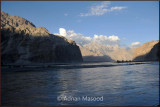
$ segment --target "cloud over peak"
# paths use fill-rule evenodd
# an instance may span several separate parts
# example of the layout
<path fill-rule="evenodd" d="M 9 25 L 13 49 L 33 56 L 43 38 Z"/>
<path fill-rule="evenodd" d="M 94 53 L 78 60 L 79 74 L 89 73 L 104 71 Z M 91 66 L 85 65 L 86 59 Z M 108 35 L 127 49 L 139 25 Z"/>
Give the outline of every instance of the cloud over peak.
<path fill-rule="evenodd" d="M 94 35 L 93 40 L 94 41 L 99 42 L 97 43 L 108 44 L 116 44 L 120 41 L 119 37 L 114 35 L 110 36 L 106 37 L 108 36 L 102 35 Z"/>
<path fill-rule="evenodd" d="M 122 45 L 123 38 L 120 39 L 118 36 L 114 35 L 107 36 L 105 35 L 100 35 L 94 34 L 92 37 L 88 36 L 84 36 L 83 34 L 79 33 L 77 33 L 73 30 L 68 30 L 68 31 L 64 28 L 59 28 L 59 33 L 54 33 L 60 35 L 61 35 L 76 42 L 78 44 L 82 46 L 90 43 L 97 43 L 102 45 L 111 46 L 118 46 L 118 47 Z M 127 45 L 127 48 L 136 48 L 140 46 L 140 42 L 136 41 L 138 42 L 135 42 L 131 43 L 129 47 Z"/>
<path fill-rule="evenodd" d="M 72 30 L 66 31 L 67 30 L 63 28 L 59 28 L 59 34 L 69 39 L 71 39 L 75 41 L 77 43 L 81 45 L 83 45 L 93 42 L 95 42 L 106 45 L 114 45 L 119 43 L 120 42 L 120 38 L 117 36 L 113 35 L 109 36 L 101 35 L 96 35 L 96 33 L 93 37 L 85 36 L 84 35 L 80 33 L 76 33 Z"/>
<path fill-rule="evenodd" d="M 95 5 L 90 7 L 89 11 L 86 13 L 81 13 L 80 16 L 100 16 L 106 14 L 108 12 L 119 10 L 121 10 L 127 8 L 127 7 L 120 6 L 110 7 L 109 9 L 110 2 L 108 1 L 104 1 L 102 2 L 100 3 L 102 4 Z"/>
<path fill-rule="evenodd" d="M 133 42 L 132 44 L 131 42 L 131 47 L 136 47 L 140 46 L 140 42 Z"/>
<path fill-rule="evenodd" d="M 59 28 L 59 34 L 63 36 L 66 36 L 67 34 L 65 29 L 63 28 Z"/>

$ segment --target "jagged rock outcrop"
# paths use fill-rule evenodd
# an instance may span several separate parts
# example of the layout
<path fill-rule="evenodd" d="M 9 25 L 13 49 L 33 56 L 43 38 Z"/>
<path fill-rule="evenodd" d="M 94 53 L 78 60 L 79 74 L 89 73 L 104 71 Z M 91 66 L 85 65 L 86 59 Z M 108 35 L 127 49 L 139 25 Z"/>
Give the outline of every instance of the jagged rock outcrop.
<path fill-rule="evenodd" d="M 117 45 L 114 46 L 110 45 L 103 45 L 95 42 L 91 42 L 91 43 L 83 45 L 84 46 L 79 46 L 83 57 L 84 61 L 109 61 L 124 60 L 132 60 L 133 54 L 134 49 L 132 49 L 126 50 L 125 48 L 121 48 Z"/>
<path fill-rule="evenodd" d="M 116 61 L 118 60 L 123 61 L 121 60 L 128 61 L 130 60 L 135 61 L 157 61 L 158 59 L 159 54 L 158 53 L 159 45 L 159 41 L 152 41 L 150 42 L 144 43 L 143 45 L 137 48 L 128 48 L 130 49 L 122 48 L 118 47 L 118 45 L 113 46 L 109 45 L 104 45 L 94 42 L 92 42 L 88 44 L 82 45 L 84 46 L 79 46 L 83 57 L 84 61 Z"/>
<path fill-rule="evenodd" d="M 135 49 L 134 54 L 133 61 L 158 61 L 159 59 L 159 41 L 152 41 L 150 42 L 144 43 L 143 45 Z"/>
<path fill-rule="evenodd" d="M 1 52 L 2 62 L 3 64 L 16 63 L 20 64 L 33 63 L 40 63 L 59 62 L 81 62 L 83 61 L 81 53 L 79 48 L 74 41 L 64 38 L 63 36 L 50 34 L 46 28 L 42 27 L 37 28 L 34 24 L 27 20 L 23 18 L 16 16 L 12 16 L 6 13 L 1 11 Z"/>
<path fill-rule="evenodd" d="M 99 52 L 100 53 L 96 52 L 98 53 L 93 53 L 95 52 L 91 51 L 88 49 L 79 45 L 82 55 L 83 59 L 83 61 L 113 61 L 109 56 L 105 55 L 103 55 L 103 54 Z"/>

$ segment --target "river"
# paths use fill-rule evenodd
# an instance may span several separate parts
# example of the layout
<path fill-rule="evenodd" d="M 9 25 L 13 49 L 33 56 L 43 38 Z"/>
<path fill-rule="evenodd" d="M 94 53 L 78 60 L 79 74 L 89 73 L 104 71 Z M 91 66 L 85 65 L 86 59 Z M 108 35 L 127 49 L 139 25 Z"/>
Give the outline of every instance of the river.
<path fill-rule="evenodd" d="M 66 68 L 59 69 L 53 68 L 31 69 L 23 70 L 25 69 L 20 69 L 17 71 L 10 72 L 5 69 L 2 69 L 1 76 L 1 84 L 2 82 L 1 90 L 2 94 L 1 97 L 2 101 L 2 105 L 9 106 L 9 105 L 16 106 L 61 106 L 65 105 L 72 106 L 85 106 L 83 105 L 90 106 L 154 106 L 159 104 L 159 62 L 153 62 L 146 64 L 140 64 L 119 66 L 99 67 L 82 68 L 64 69 Z M 90 98 L 94 98 L 94 101 L 85 100 L 81 98 L 86 97 Z M 100 102 L 95 98 L 103 98 Z"/>

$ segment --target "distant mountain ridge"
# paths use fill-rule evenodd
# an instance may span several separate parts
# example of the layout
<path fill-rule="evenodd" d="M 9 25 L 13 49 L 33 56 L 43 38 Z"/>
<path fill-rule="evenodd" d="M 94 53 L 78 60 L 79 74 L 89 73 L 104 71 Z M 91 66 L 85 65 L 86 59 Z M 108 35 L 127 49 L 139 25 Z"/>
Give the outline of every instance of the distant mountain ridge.
<path fill-rule="evenodd" d="M 126 48 L 121 48 L 117 45 L 113 46 L 109 45 L 104 45 L 94 42 L 88 44 L 82 45 L 84 46 L 79 45 L 82 55 L 84 61 L 116 61 L 118 60 L 123 61 L 121 60 L 127 61 L 131 60 L 136 61 L 154 61 L 158 60 L 158 58 L 157 54 L 159 51 L 158 52 L 159 41 L 153 41 L 145 43 L 141 46 L 136 48 L 124 49 Z"/>
<path fill-rule="evenodd" d="M 12 16 L 6 13 L 1 11 L 1 52 L 2 62 L 3 64 L 14 63 L 22 64 L 31 63 L 40 63 L 59 62 L 81 62 L 83 61 L 81 53 L 79 48 L 74 41 L 71 40 L 59 35 L 54 35 L 49 33 L 48 30 L 43 27 L 36 28 L 36 26 L 31 22 L 21 17 L 17 16 Z"/>
<path fill-rule="evenodd" d="M 82 55 L 84 59 L 84 61 L 86 60 L 87 56 L 90 57 L 88 56 L 93 56 L 97 58 L 94 60 L 98 61 L 109 61 L 124 60 L 132 60 L 133 50 L 135 49 L 126 50 L 125 48 L 121 48 L 117 45 L 114 46 L 110 45 L 104 45 L 94 42 L 90 42 L 92 43 L 86 44 L 82 46 L 79 45 Z M 99 59 L 98 60 L 98 55 L 101 58 Z M 88 58 L 87 61 L 89 61 Z M 91 59 L 93 60 L 95 59 Z M 103 57 L 105 58 L 102 58 Z"/>

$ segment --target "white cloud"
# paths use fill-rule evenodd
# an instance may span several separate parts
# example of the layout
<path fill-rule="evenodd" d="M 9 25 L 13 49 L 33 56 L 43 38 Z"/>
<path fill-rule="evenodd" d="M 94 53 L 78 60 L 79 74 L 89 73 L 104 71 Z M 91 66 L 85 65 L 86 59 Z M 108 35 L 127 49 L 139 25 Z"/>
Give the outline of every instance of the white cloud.
<path fill-rule="evenodd" d="M 74 41 L 78 44 L 82 46 L 86 44 L 88 44 L 94 42 L 98 43 L 99 44 L 113 47 L 117 48 L 122 45 L 121 41 L 122 42 L 124 38 L 121 38 L 121 40 L 118 36 L 114 35 L 107 36 L 105 35 L 98 35 L 96 34 L 92 36 L 94 37 L 84 36 L 83 34 L 79 33 L 77 33 L 73 30 L 68 30 L 68 31 L 64 28 L 59 28 L 59 33 L 55 33 L 55 35 L 61 35 L 65 37 L 66 38 L 70 39 Z M 138 42 L 134 42 L 129 45 L 129 47 L 127 47 L 128 49 L 132 48 L 136 48 L 140 46 L 140 42 L 136 41 Z"/>
<path fill-rule="evenodd" d="M 120 39 L 119 37 L 114 35 L 110 36 L 106 37 L 108 36 L 102 35 L 94 35 L 93 40 L 94 41 L 95 41 L 102 44 L 119 44 L 117 43 L 121 40 Z"/>
<path fill-rule="evenodd" d="M 106 37 L 108 36 L 102 35 L 94 35 L 93 37 L 85 36 L 84 35 L 80 33 L 76 33 L 72 30 L 66 31 L 66 29 L 62 28 L 59 29 L 59 34 L 66 37 L 67 38 L 73 40 L 78 44 L 83 45 L 93 42 L 95 42 L 106 45 L 114 45 L 119 43 L 120 39 L 119 37 L 114 35 L 110 36 Z"/>
<path fill-rule="evenodd" d="M 78 33 L 76 33 L 72 30 L 69 30 L 67 33 L 66 38 L 73 40 L 77 43 L 81 45 L 86 44 L 91 42 L 92 38 L 91 37 L 87 37 L 82 34 Z"/>
<path fill-rule="evenodd" d="M 90 7 L 90 9 L 88 13 L 81 13 L 80 16 L 88 16 L 99 15 L 97 16 L 105 14 L 108 10 L 107 8 L 110 3 L 109 1 L 104 1 L 106 2 L 103 2 L 99 5 L 94 6 Z"/>
<path fill-rule="evenodd" d="M 119 7 L 115 6 L 117 7 L 111 7 L 110 11 L 119 10 L 121 10 L 126 8 L 128 7 Z"/>
<path fill-rule="evenodd" d="M 59 28 L 59 34 L 63 36 L 66 36 L 67 34 L 65 29 L 63 28 Z"/>
<path fill-rule="evenodd" d="M 110 4 L 110 2 L 108 1 L 103 1 L 105 2 L 101 2 L 101 4 L 93 6 L 91 6 L 88 12 L 89 13 L 80 13 L 80 16 L 98 16 L 106 14 L 108 12 L 119 10 L 121 10 L 126 8 L 128 7 L 124 7 L 120 6 L 121 7 L 117 6 L 109 8 L 108 8 Z"/>
<path fill-rule="evenodd" d="M 111 41 L 116 41 L 116 42 L 120 40 L 118 36 L 111 35 L 113 36 L 109 36 L 108 39 Z"/>
<path fill-rule="evenodd" d="M 140 46 L 140 42 L 133 42 L 132 44 L 131 42 L 131 47 L 136 47 Z"/>

